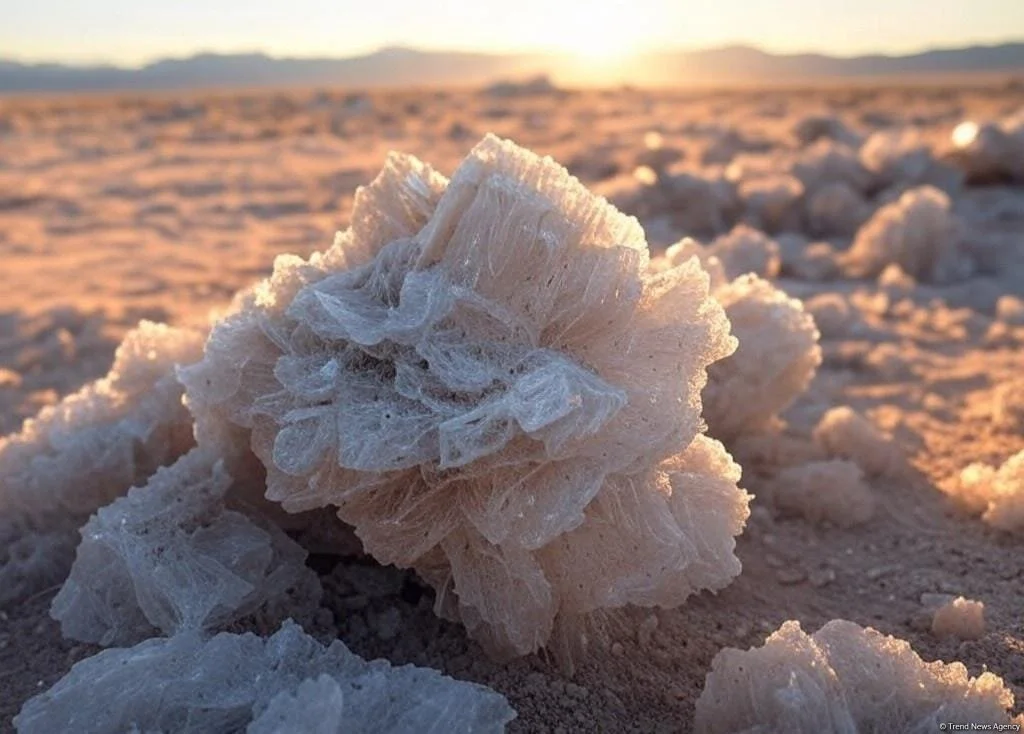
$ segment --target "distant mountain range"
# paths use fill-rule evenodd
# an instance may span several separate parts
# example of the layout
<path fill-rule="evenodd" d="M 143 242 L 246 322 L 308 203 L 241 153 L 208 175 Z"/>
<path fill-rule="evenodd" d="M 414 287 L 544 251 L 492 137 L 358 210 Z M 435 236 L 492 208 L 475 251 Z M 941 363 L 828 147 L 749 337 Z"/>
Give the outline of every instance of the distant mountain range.
<path fill-rule="evenodd" d="M 733 46 L 697 51 L 666 51 L 639 55 L 618 65 L 589 68 L 585 62 L 568 56 L 527 54 L 520 55 L 427 51 L 398 47 L 386 48 L 366 55 L 344 58 L 277 58 L 262 54 L 203 54 L 181 59 L 160 60 L 140 68 L 30 64 L 0 60 L 0 92 L 30 91 L 127 90 L 270 86 L 315 86 L 368 87 L 460 84 L 473 85 L 497 79 L 544 73 L 569 82 L 628 82 L 640 84 L 681 85 L 711 81 L 773 81 L 860 77 L 1004 72 L 1024 73 L 1024 42 L 938 50 L 902 56 L 873 55 L 847 58 L 816 54 L 775 55 L 749 46 Z"/>

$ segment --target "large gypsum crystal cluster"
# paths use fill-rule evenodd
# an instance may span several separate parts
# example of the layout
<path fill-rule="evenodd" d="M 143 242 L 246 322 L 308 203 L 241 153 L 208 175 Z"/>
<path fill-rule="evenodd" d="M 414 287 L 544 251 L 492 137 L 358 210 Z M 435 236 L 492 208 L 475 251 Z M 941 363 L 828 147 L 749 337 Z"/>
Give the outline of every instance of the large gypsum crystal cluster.
<path fill-rule="evenodd" d="M 1008 711 L 1013 706 L 1014 696 L 998 676 L 987 672 L 973 679 L 961 663 L 924 662 L 906 642 L 844 620 L 833 620 L 812 635 L 805 634 L 796 621 L 786 622 L 761 648 L 745 651 L 725 648 L 716 656 L 696 707 L 695 730 L 699 734 L 815 734 L 829 732 L 848 734 L 884 734 L 890 732 L 917 734 L 938 731 L 940 724 L 1010 723 Z"/>
<path fill-rule="evenodd" d="M 268 640 L 250 634 L 221 633 L 208 639 L 193 630 L 166 638 L 149 639 L 131 648 L 111 648 L 78 663 L 52 689 L 28 701 L 14 721 L 18 734 L 145 732 L 212 734 L 242 730 L 254 734 L 313 732 L 320 734 L 387 732 L 391 734 L 499 733 L 515 715 L 503 696 L 481 685 L 453 680 L 433 670 L 410 666 L 393 667 L 384 660 L 365 662 L 336 640 L 326 648 L 288 621 Z"/>
<path fill-rule="evenodd" d="M 13 602 L 63 579 L 73 556 L 78 528 L 90 514 L 148 477 L 158 467 L 172 462 L 193 445 L 191 416 L 182 404 L 183 388 L 174 375 L 174 365 L 193 362 L 201 355 L 205 333 L 144 322 L 124 338 L 108 376 L 88 385 L 26 422 L 20 432 L 0 439 L 0 604 Z"/>
<path fill-rule="evenodd" d="M 476 638 L 500 655 L 528 653 L 547 644 L 557 626 L 590 611 L 629 604 L 675 606 L 696 590 L 722 588 L 740 571 L 732 547 L 747 515 L 747 495 L 736 487 L 740 471 L 720 444 L 701 434 L 701 397 L 707 366 L 735 349 L 722 308 L 708 294 L 708 278 L 696 258 L 656 275 L 648 271 L 648 250 L 639 225 L 590 193 L 555 163 L 490 136 L 475 148 L 449 181 L 412 157 L 392 155 L 380 177 L 357 194 L 351 228 L 326 252 L 307 261 L 280 257 L 271 278 L 237 299 L 233 313 L 213 328 L 203 360 L 180 371 L 201 442 L 230 457 L 244 440 L 267 469 L 267 496 L 293 512 L 332 505 L 379 562 L 414 568 L 437 589 L 439 611 L 456 615 Z"/>
<path fill-rule="evenodd" d="M 724 309 L 738 343 L 736 353 L 708 367 L 708 383 L 703 392 L 703 411 L 710 435 L 728 443 L 742 435 L 757 432 L 770 426 L 775 418 L 807 389 L 821 362 L 820 335 L 813 319 L 798 299 L 793 298 L 755 271 L 743 272 L 756 265 L 766 277 L 778 273 L 778 249 L 775 243 L 749 228 L 739 227 L 729 237 L 717 239 L 711 246 L 703 247 L 692 239 L 686 239 L 669 248 L 664 259 L 653 264 L 654 270 L 677 266 L 695 256 L 699 257 L 710 276 L 712 296 Z"/>

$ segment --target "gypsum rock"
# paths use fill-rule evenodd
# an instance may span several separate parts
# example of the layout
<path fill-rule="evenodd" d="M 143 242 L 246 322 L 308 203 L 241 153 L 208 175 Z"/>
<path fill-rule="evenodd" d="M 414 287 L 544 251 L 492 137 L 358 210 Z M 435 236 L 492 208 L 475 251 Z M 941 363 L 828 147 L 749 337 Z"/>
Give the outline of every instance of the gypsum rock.
<path fill-rule="evenodd" d="M 146 486 L 135 488 L 93 516 L 81 531 L 82 541 L 69 577 L 52 603 L 51 616 L 61 622 L 63 636 L 104 646 L 133 644 L 159 631 L 166 635 L 192 630 L 218 630 L 260 609 L 275 626 L 301 606 L 316 609 L 321 591 L 316 575 L 304 565 L 306 552 L 269 521 L 259 526 L 244 514 L 226 508 L 226 495 L 232 483 L 222 463 L 197 447 L 170 467 L 159 469 Z"/>
<path fill-rule="evenodd" d="M 981 515 L 982 519 L 991 526 L 1004 531 L 1024 531 L 1024 450 L 1010 457 L 1001 466 L 995 467 L 981 463 L 973 463 L 966 467 L 955 482 L 942 489 L 968 512 Z"/>
<path fill-rule="evenodd" d="M 901 182 L 916 184 L 921 183 L 933 162 L 928 144 L 920 132 L 913 128 L 876 131 L 864 141 L 859 151 L 859 158 L 864 167 L 875 176 L 877 189 Z"/>
<path fill-rule="evenodd" d="M 935 158 L 929 143 L 920 130 L 913 128 L 877 131 L 865 141 L 859 152 L 860 161 L 874 175 L 873 189 L 877 191 L 891 187 L 898 191 L 925 185 L 930 185 L 951 194 L 959 190 L 963 182 L 963 174 L 955 168 Z"/>
<path fill-rule="evenodd" d="M 26 422 L 21 431 L 0 440 L 0 604 L 13 602 L 63 579 L 71 563 L 77 528 L 90 514 L 148 477 L 158 467 L 176 459 L 193 445 L 191 417 L 181 402 L 183 389 L 173 373 L 174 364 L 193 362 L 202 354 L 203 334 L 143 321 L 138 328 L 128 333 L 116 353 L 109 375 L 88 385 Z"/>
<path fill-rule="evenodd" d="M 717 654 L 696 707 L 695 730 L 698 734 L 830 734 L 923 734 L 938 731 L 940 723 L 1009 723 L 1008 709 L 1013 705 L 1013 696 L 1000 678 L 988 672 L 971 679 L 962 663 L 924 663 L 906 642 L 844 620 L 832 620 L 811 637 L 803 632 L 798 622 L 789 621 L 767 639 L 763 647 L 746 651 L 726 648 Z"/>
<path fill-rule="evenodd" d="M 862 164 L 856 151 L 849 146 L 835 143 L 831 141 L 821 140 L 804 150 L 800 151 L 789 167 L 789 172 L 803 184 L 805 192 L 809 194 L 831 184 L 843 184 L 862 196 L 871 190 L 874 176 Z"/>
<path fill-rule="evenodd" d="M 937 606 L 934 611 L 930 627 L 932 633 L 938 637 L 954 637 L 961 640 L 976 640 L 984 637 L 986 629 L 984 614 L 984 602 L 969 600 L 961 596 L 951 598 Z"/>
<path fill-rule="evenodd" d="M 706 246 L 690 237 L 686 237 L 678 242 L 668 247 L 663 257 L 652 260 L 649 266 L 652 273 L 661 273 L 680 266 L 693 258 L 697 259 L 704 270 L 708 273 L 711 292 L 728 281 L 724 266 L 719 258 L 715 254 L 711 246 Z"/>
<path fill-rule="evenodd" d="M 182 453 L 192 444 L 189 412 L 180 404 L 183 391 L 173 372 L 174 364 L 194 362 L 202 353 L 203 334 L 144 321 L 126 336 L 117 351 L 109 374 L 41 412 L 36 418 L 26 421 L 20 433 L 0 439 L 0 510 L 6 515 L 19 515 L 37 521 L 51 514 L 86 516 Z"/>
<path fill-rule="evenodd" d="M 852 460 L 869 476 L 898 476 L 906 464 L 903 454 L 891 436 L 885 434 L 872 423 L 848 406 L 838 406 L 829 410 L 823 415 L 813 431 L 813 437 L 816 443 L 822 447 L 828 456 Z"/>
<path fill-rule="evenodd" d="M 839 270 L 837 254 L 834 248 L 827 242 L 808 242 L 799 235 L 782 235 L 777 239 L 782 255 L 781 273 L 802 280 L 816 282 L 826 281 L 835 277 Z M 794 244 L 799 243 L 802 238 L 805 245 L 794 254 Z"/>
<path fill-rule="evenodd" d="M 951 138 L 954 149 L 947 154 L 951 162 L 963 171 L 969 184 L 1011 183 L 1024 181 L 1024 116 L 1017 120 L 1008 120 L 1001 123 L 986 123 L 980 124 L 970 121 L 963 122 L 954 129 Z"/>
<path fill-rule="evenodd" d="M 734 185 L 720 176 L 681 171 L 669 174 L 661 179 L 671 205 L 668 211 L 673 223 L 686 233 L 699 236 L 713 236 L 726 231 L 732 222 L 736 221 L 740 211 L 740 203 Z"/>
<path fill-rule="evenodd" d="M 594 189 L 621 211 L 647 220 L 667 216 L 672 226 L 691 235 L 714 236 L 728 229 L 739 213 L 739 203 L 733 184 L 718 175 L 671 170 L 659 173 L 644 166 L 632 174 L 623 174 L 601 182 Z"/>
<path fill-rule="evenodd" d="M 724 307 L 739 345 L 736 353 L 708 368 L 709 381 L 703 393 L 704 413 L 711 434 L 723 441 L 732 442 L 741 435 L 761 432 L 808 387 L 821 361 L 820 336 L 813 319 L 799 300 L 790 298 L 769 282 L 754 275 L 743 275 L 731 281 L 717 252 L 733 256 L 734 263 L 761 263 L 770 271 L 777 270 L 778 246 L 764 235 L 764 257 L 757 257 L 758 251 L 733 253 L 724 244 L 757 244 L 759 239 L 746 233 L 761 234 L 740 224 L 734 231 L 739 237 L 706 248 L 688 237 L 669 248 L 665 257 L 652 262 L 651 271 L 660 272 L 696 256 L 710 276 L 712 294 Z"/>
<path fill-rule="evenodd" d="M 742 180 L 739 185 L 738 191 L 744 207 L 744 220 L 758 228 L 771 232 L 799 230 L 801 204 L 805 190 L 800 180 L 789 174 L 775 173 Z"/>
<path fill-rule="evenodd" d="M 701 588 L 721 588 L 739 571 L 732 544 L 746 517 L 747 495 L 736 487 L 736 467 L 718 443 L 702 441 L 691 447 L 701 426 L 700 399 L 707 365 L 734 349 L 722 310 L 707 294 L 707 277 L 695 260 L 655 276 L 646 274 L 648 254 L 640 226 L 588 192 L 556 164 L 490 136 L 474 149 L 449 183 L 414 158 L 392 155 L 379 179 L 357 193 L 352 226 L 324 256 L 278 261 L 273 277 L 236 302 L 236 312 L 214 328 L 201 363 L 180 370 L 201 442 L 212 441 L 229 454 L 242 431 L 267 470 L 267 496 L 293 512 L 334 504 L 378 562 L 416 569 L 439 590 L 439 611 L 456 601 L 458 616 L 495 655 L 528 654 L 549 642 L 557 620 L 574 619 L 600 590 L 655 570 L 658 587 L 645 592 L 651 603 L 672 603 Z M 618 580 L 603 570 L 585 575 L 570 570 L 577 555 L 618 550 L 594 547 L 588 524 L 613 516 L 637 560 L 648 554 L 669 558 L 672 573 L 623 564 Z M 725 530 L 697 541 L 672 513 L 692 496 L 716 495 L 699 522 Z M 645 512 L 673 531 L 657 536 L 646 533 Z M 590 508 L 599 496 L 611 509 Z"/>
<path fill-rule="evenodd" d="M 865 329 L 859 309 L 851 303 L 850 299 L 840 293 L 832 292 L 824 292 L 810 297 L 803 301 L 805 310 L 812 316 L 823 340 L 843 339 Z"/>
<path fill-rule="evenodd" d="M 871 208 L 865 199 L 847 183 L 839 181 L 827 184 L 809 194 L 805 201 L 805 217 L 807 230 L 814 236 L 831 236 L 835 235 L 843 237 L 853 236 L 870 216 Z"/>
<path fill-rule="evenodd" d="M 326 648 L 292 622 L 287 622 L 268 640 L 249 633 L 238 635 L 223 632 L 207 640 L 193 630 L 167 638 L 150 639 L 131 648 L 111 648 L 78 663 L 48 691 L 27 701 L 13 723 L 20 734 L 71 732 L 86 734 L 118 734 L 129 731 L 199 734 L 248 731 L 253 733 L 315 731 L 326 734 L 384 732 L 397 734 L 501 732 L 515 714 L 502 696 L 483 686 L 454 680 L 432 670 L 410 666 L 392 667 L 386 660 L 364 661 L 336 640 Z M 303 728 L 312 719 L 318 722 L 316 730 Z"/>
<path fill-rule="evenodd" d="M 718 288 L 738 277 L 750 273 L 766 278 L 777 277 L 780 267 L 780 249 L 777 242 L 760 231 L 740 223 L 728 233 L 718 237 L 710 244 L 705 246 L 692 238 L 686 237 L 666 249 L 665 257 L 651 261 L 651 272 L 661 272 L 680 265 L 695 256 L 709 275 L 712 293 Z"/>
<path fill-rule="evenodd" d="M 877 501 L 871 489 L 864 480 L 864 473 L 854 461 L 839 459 L 825 461 L 814 461 L 784 469 L 775 477 L 769 494 L 774 505 L 781 510 L 799 514 L 809 521 L 817 523 L 827 521 L 839 527 L 851 527 L 866 522 L 873 516 Z"/>
<path fill-rule="evenodd" d="M 891 263 L 896 263 L 911 276 L 928 282 L 945 283 L 970 275 L 970 263 L 960 251 L 960 226 L 952 213 L 949 197 L 937 189 L 926 186 L 905 192 L 898 200 L 879 209 L 858 232 L 851 248 L 844 258 L 844 267 L 853 277 L 876 277 Z"/>
<path fill-rule="evenodd" d="M 822 359 L 818 331 L 812 317 L 804 310 L 801 302 L 790 297 L 767 281 L 752 275 L 745 275 L 713 289 L 714 298 L 724 307 L 739 345 L 734 355 L 711 366 L 708 371 L 708 382 L 703 394 L 705 418 L 711 435 L 727 443 L 744 434 L 757 433 L 765 428 L 808 387 Z"/>
<path fill-rule="evenodd" d="M 747 225 L 741 224 L 733 228 L 730 232 L 715 239 L 707 249 L 707 254 L 718 258 L 724 270 L 725 276 L 729 281 L 751 272 L 763 278 L 773 278 L 778 276 L 780 268 L 780 250 L 778 244 L 764 233 Z"/>
<path fill-rule="evenodd" d="M 763 153 L 769 151 L 773 146 L 770 141 L 749 139 L 740 132 L 731 128 L 722 128 L 717 131 L 717 136 L 703 150 L 701 156 L 701 163 L 706 166 L 718 164 L 727 164 L 734 160 L 738 155 L 745 153 Z"/>

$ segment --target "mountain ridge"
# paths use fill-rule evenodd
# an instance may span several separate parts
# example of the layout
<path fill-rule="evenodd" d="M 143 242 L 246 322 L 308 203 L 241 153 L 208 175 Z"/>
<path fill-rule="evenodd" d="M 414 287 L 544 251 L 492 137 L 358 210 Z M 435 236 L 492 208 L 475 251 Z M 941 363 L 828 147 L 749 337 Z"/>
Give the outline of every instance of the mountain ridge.
<path fill-rule="evenodd" d="M 879 54 L 843 57 L 819 53 L 774 54 L 749 45 L 731 45 L 692 51 L 668 50 L 646 52 L 613 66 L 603 64 L 603 73 L 586 71 L 587 63 L 566 54 L 522 53 L 518 54 L 465 51 L 432 51 L 403 46 L 388 46 L 363 55 L 346 57 L 277 57 L 261 52 L 228 54 L 205 52 L 182 58 L 163 58 L 134 69 L 108 64 L 78 66 L 56 63 L 24 63 L 0 58 L 0 92 L 136 90 L 253 86 L 315 85 L 369 87 L 486 83 L 497 78 L 543 73 L 572 80 L 590 76 L 591 83 L 602 78 L 641 84 L 680 84 L 709 80 L 759 80 L 840 78 L 874 76 L 992 72 L 1024 72 L 1024 41 L 999 44 L 936 49 L 901 55 Z"/>

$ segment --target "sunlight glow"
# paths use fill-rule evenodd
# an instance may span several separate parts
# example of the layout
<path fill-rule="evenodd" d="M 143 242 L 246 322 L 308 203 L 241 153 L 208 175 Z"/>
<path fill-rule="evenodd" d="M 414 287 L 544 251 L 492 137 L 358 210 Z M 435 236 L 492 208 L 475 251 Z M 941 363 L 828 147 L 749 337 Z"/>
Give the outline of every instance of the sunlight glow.
<path fill-rule="evenodd" d="M 959 124 L 954 130 L 952 134 L 952 141 L 955 146 L 959 148 L 965 148 L 970 146 L 976 139 L 980 131 L 979 126 L 974 121 L 966 121 Z"/>
<path fill-rule="evenodd" d="M 569 31 L 561 35 L 554 43 L 559 50 L 572 54 L 583 61 L 596 62 L 610 62 L 620 60 L 642 49 L 649 36 L 644 16 L 637 13 L 635 4 L 618 0 L 595 0 L 587 3 L 553 3 L 551 9 L 553 26 Z"/>

